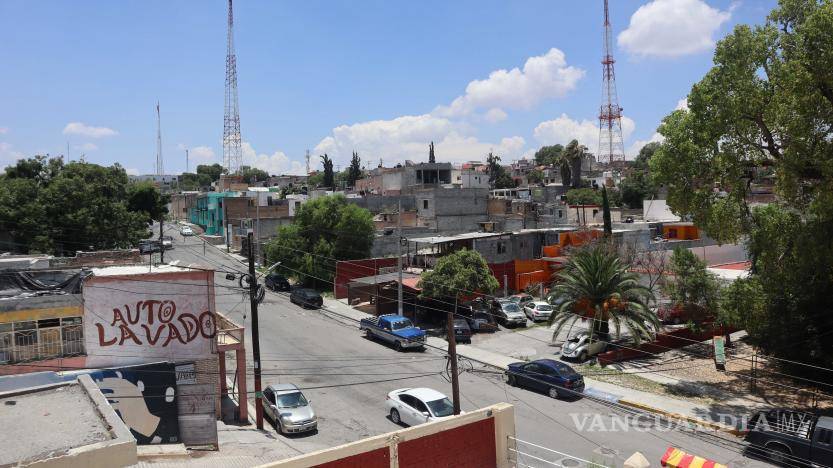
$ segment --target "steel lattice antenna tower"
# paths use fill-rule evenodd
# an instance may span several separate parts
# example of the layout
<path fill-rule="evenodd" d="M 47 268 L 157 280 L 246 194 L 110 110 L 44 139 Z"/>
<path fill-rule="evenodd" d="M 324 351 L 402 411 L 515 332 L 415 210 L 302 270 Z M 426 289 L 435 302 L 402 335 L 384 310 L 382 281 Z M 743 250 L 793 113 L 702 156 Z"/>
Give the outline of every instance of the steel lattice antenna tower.
<path fill-rule="evenodd" d="M 160 106 L 158 101 L 156 108 L 157 112 L 157 143 L 156 166 L 156 174 L 160 176 L 164 175 L 163 159 L 162 154 L 161 124 Z"/>
<path fill-rule="evenodd" d="M 238 173 L 242 164 L 242 142 L 241 138 L 237 82 L 236 59 L 234 46 L 233 23 L 233 11 L 232 0 L 228 0 L 228 7 L 227 45 L 225 91 L 224 125 L 223 144 L 223 160 L 229 174 L 234 174 Z"/>
<path fill-rule="evenodd" d="M 623 109 L 619 105 L 615 79 L 614 65 L 615 61 L 612 52 L 612 33 L 609 17 L 608 0 L 604 0 L 604 56 L 602 61 L 603 69 L 603 97 L 599 117 L 600 130 L 599 139 L 598 161 L 613 164 L 625 161 L 621 119 Z"/>

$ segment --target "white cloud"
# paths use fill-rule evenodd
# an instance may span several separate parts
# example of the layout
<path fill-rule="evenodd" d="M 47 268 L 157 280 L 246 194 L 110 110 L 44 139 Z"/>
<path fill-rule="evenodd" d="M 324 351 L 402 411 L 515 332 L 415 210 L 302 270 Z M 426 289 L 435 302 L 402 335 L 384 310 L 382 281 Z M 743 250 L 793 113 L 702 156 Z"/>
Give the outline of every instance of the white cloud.
<path fill-rule="evenodd" d="M 93 143 L 89 142 L 82 144 L 75 147 L 76 149 L 84 151 L 94 151 L 98 150 L 98 146 Z"/>
<path fill-rule="evenodd" d="M 574 139 L 576 139 L 594 153 L 598 150 L 599 130 L 598 122 L 585 119 L 581 121 L 573 120 L 566 114 L 562 114 L 561 116 L 553 120 L 541 122 L 534 130 L 534 135 L 537 140 L 545 145 L 561 144 L 565 145 Z M 622 116 L 622 127 L 623 139 L 627 140 L 635 128 L 635 122 L 628 117 Z"/>
<path fill-rule="evenodd" d="M 467 86 L 465 94 L 454 99 L 450 105 L 437 107 L 433 113 L 442 117 L 457 117 L 467 115 L 478 109 L 488 109 L 493 118 L 499 116 L 503 109 L 529 109 L 546 98 L 562 97 L 575 88 L 576 84 L 584 76 L 585 71 L 579 68 L 567 65 L 565 54 L 557 48 L 552 48 L 545 55 L 531 57 L 527 59 L 522 69 L 516 67 L 510 70 L 502 69 L 492 71 L 487 79 L 471 81 Z"/>
<path fill-rule="evenodd" d="M 205 146 L 197 146 L 189 150 L 189 158 L 195 160 L 209 161 L 214 159 L 215 155 L 214 151 L 211 147 Z"/>
<path fill-rule="evenodd" d="M 0 134 L 7 134 L 9 130 L 9 128 L 7 127 L 0 127 Z"/>
<path fill-rule="evenodd" d="M 281 175 L 285 174 L 294 175 L 304 175 L 306 172 L 305 163 L 290 159 L 286 154 L 281 151 L 276 151 L 270 155 L 263 153 L 257 153 L 249 142 L 242 142 L 243 164 L 264 170 L 271 175 Z"/>
<path fill-rule="evenodd" d="M 138 169 L 134 168 L 126 168 L 125 170 L 128 175 L 131 175 L 136 176 L 140 174 L 140 172 Z"/>
<path fill-rule="evenodd" d="M 637 56 L 676 57 L 710 50 L 715 44 L 713 37 L 718 28 L 730 18 L 734 5 L 726 12 L 710 6 L 702 0 L 654 0 L 642 6 L 631 16 L 629 26 L 618 35 L 618 45 L 628 52 Z"/>
<path fill-rule="evenodd" d="M 93 138 L 99 138 L 117 135 L 119 133 L 112 129 L 105 127 L 101 127 L 89 126 L 81 122 L 72 122 L 67 124 L 63 130 L 63 135 L 78 135 Z"/>
<path fill-rule="evenodd" d="M 5 163 L 12 163 L 19 159 L 24 158 L 23 153 L 14 150 L 12 144 L 4 142 L 0 142 L 0 162 Z"/>
<path fill-rule="evenodd" d="M 485 120 L 491 123 L 496 123 L 504 120 L 509 116 L 506 112 L 499 108 L 491 108 L 484 116 Z"/>
<path fill-rule="evenodd" d="M 662 143 L 664 140 L 663 136 L 656 131 L 649 140 L 638 140 L 634 141 L 631 145 L 626 151 L 626 159 L 635 159 L 639 152 L 643 147 L 649 143 L 656 142 Z"/>
<path fill-rule="evenodd" d="M 689 108 L 687 97 L 679 100 L 675 108 L 675 110 L 686 110 L 686 112 Z"/>
<path fill-rule="evenodd" d="M 483 142 L 468 134 L 471 130 L 467 125 L 453 122 L 449 119 L 428 114 L 412 116 L 404 116 L 389 120 L 377 120 L 336 127 L 330 135 L 321 140 L 314 150 L 315 155 L 326 153 L 332 157 L 337 165 L 346 166 L 353 151 L 357 151 L 364 162 L 370 167 L 375 167 L 380 157 L 387 167 L 409 159 L 415 161 L 426 161 L 428 156 L 428 142 L 434 141 L 436 154 L 438 161 L 459 162 L 475 159 L 482 160 L 491 149 L 507 160 L 518 156 L 526 143 L 522 137 L 516 136 L 502 139 L 496 143 Z"/>

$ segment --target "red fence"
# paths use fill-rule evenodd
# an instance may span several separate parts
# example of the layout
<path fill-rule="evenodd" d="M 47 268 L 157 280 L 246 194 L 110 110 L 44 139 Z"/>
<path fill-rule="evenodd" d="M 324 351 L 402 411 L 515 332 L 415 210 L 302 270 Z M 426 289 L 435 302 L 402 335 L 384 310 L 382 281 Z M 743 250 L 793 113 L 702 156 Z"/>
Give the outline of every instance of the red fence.
<path fill-rule="evenodd" d="M 626 347 L 614 347 L 615 349 L 598 355 L 598 362 L 602 366 L 617 362 L 625 361 L 638 358 L 645 358 L 674 349 L 677 349 L 710 339 L 714 336 L 718 336 L 723 335 L 725 331 L 734 331 L 732 330 L 724 330 L 723 327 L 716 327 L 705 331 L 695 332 L 688 328 L 680 328 L 667 333 L 657 335 L 656 340 L 649 343 L 644 343 L 636 347 L 629 344 L 622 345 Z"/>
<path fill-rule="evenodd" d="M 371 276 L 378 274 L 381 268 L 397 267 L 397 262 L 396 258 L 372 258 L 368 259 L 341 261 L 336 262 L 336 272 L 334 280 L 334 294 L 336 299 L 347 298 L 347 284 L 354 279 Z"/>

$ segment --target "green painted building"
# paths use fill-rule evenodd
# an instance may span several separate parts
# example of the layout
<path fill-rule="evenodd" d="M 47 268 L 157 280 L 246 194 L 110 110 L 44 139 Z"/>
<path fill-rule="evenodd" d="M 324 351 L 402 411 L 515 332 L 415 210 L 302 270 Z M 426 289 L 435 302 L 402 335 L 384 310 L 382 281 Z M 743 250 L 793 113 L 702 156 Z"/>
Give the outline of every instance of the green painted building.
<path fill-rule="evenodd" d="M 191 208 L 190 217 L 190 222 L 198 225 L 202 227 L 207 235 L 214 235 L 225 236 L 223 202 L 225 198 L 235 198 L 241 196 L 240 192 L 229 191 L 225 192 L 208 192 L 200 194 L 196 200 L 195 206 Z"/>

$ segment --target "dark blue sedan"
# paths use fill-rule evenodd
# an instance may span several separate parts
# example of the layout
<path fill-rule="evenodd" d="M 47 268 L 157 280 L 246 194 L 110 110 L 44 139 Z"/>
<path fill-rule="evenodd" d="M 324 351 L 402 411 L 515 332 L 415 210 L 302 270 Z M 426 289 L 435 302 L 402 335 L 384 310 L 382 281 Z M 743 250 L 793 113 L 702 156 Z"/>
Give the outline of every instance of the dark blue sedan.
<path fill-rule="evenodd" d="M 520 362 L 509 364 L 506 374 L 508 383 L 513 386 L 519 386 L 547 393 L 551 398 L 566 397 L 578 397 L 584 390 L 584 378 L 568 365 L 562 362 L 550 359 L 541 359 L 536 361 L 526 362 Z"/>

